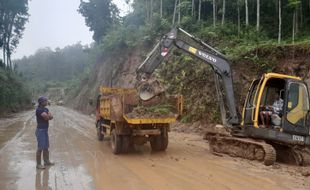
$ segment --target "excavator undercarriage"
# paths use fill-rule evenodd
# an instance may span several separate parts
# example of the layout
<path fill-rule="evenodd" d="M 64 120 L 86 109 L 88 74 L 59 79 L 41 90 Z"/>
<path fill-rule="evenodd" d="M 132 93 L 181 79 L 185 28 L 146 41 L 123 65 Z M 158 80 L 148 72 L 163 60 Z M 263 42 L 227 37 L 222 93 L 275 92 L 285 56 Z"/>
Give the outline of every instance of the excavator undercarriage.
<path fill-rule="evenodd" d="M 238 157 L 251 160 L 255 160 L 264 162 L 264 164 L 268 166 L 273 164 L 276 160 L 276 151 L 272 145 L 268 144 L 264 141 L 260 140 L 255 140 L 248 138 L 243 138 L 231 136 L 231 135 L 214 132 L 208 132 L 205 137 L 209 142 L 209 146 L 211 151 L 213 152 L 227 154 L 233 157 Z"/>
<path fill-rule="evenodd" d="M 255 139 L 247 137 L 240 135 L 240 133 L 236 136 L 231 135 L 231 132 L 228 132 L 226 128 L 225 128 L 218 125 L 211 130 L 205 133 L 204 139 L 208 140 L 209 144 L 210 151 L 214 153 L 221 154 L 226 154 L 233 157 L 237 157 L 246 159 L 251 160 L 256 160 L 264 163 L 266 166 L 273 165 L 276 161 L 303 166 L 310 166 L 310 149 L 304 146 L 296 145 L 289 145 L 279 144 L 272 142 L 267 142 L 264 140 Z"/>

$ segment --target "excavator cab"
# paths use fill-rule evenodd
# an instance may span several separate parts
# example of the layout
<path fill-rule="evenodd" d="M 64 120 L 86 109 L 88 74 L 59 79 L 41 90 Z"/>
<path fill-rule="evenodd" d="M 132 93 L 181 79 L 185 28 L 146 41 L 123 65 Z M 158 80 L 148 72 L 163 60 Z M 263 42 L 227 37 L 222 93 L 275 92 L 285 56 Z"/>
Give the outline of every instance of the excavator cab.
<path fill-rule="evenodd" d="M 293 141 L 297 139 L 304 140 L 303 136 L 309 136 L 310 117 L 309 116 L 309 96 L 306 84 L 298 77 L 273 73 L 266 73 L 261 78 L 253 81 L 249 90 L 248 93 L 243 111 L 242 124 L 243 127 L 247 132 L 249 136 L 258 137 L 286 142 L 289 138 Z M 269 126 L 264 125 L 260 116 L 260 112 L 266 111 L 266 106 L 273 104 L 277 96 L 283 100 L 283 106 L 280 113 L 277 113 L 278 117 L 270 117 Z M 281 134 L 293 135 L 290 137 L 282 137 L 278 135 Z M 278 133 L 272 133 L 269 131 L 274 131 Z"/>

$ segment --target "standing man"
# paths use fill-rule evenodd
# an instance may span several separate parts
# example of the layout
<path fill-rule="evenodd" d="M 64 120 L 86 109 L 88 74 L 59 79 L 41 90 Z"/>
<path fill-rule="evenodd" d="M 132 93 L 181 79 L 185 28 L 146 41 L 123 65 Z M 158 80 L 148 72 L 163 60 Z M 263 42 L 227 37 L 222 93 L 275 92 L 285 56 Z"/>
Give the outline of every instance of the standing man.
<path fill-rule="evenodd" d="M 51 162 L 50 163 L 49 156 L 49 150 L 48 152 L 49 144 L 48 130 L 49 124 L 49 120 L 53 119 L 52 115 L 46 107 L 48 103 L 47 98 L 45 97 L 40 97 L 38 100 L 38 106 L 36 110 L 37 129 L 35 133 L 37 140 L 38 145 L 36 155 L 37 166 L 35 167 L 38 169 L 45 169 L 45 166 L 51 166 L 55 164 Z M 43 151 L 43 155 L 44 165 L 41 164 L 41 157 Z"/>

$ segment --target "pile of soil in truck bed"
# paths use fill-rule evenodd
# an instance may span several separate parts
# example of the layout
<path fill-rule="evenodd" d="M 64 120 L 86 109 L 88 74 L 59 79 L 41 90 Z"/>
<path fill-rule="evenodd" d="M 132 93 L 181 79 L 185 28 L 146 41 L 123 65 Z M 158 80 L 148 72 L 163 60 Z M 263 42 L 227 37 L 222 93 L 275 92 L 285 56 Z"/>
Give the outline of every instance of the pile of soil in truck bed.
<path fill-rule="evenodd" d="M 160 105 L 148 106 L 142 106 L 140 105 L 134 108 L 133 108 L 132 112 L 126 114 L 127 117 L 130 118 L 166 118 L 175 117 L 175 113 L 173 113 L 173 106 L 172 106 L 168 104 L 158 104 Z"/>

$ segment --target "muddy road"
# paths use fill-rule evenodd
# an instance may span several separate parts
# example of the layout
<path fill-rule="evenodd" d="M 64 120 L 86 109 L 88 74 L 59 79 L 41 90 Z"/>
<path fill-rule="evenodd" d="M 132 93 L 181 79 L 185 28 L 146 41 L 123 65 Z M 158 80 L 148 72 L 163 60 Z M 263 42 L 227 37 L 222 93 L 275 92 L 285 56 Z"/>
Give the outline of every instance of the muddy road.
<path fill-rule="evenodd" d="M 252 190 L 271 189 L 310 189 L 310 179 L 300 175 L 298 167 L 279 164 L 268 168 L 260 163 L 224 156 L 215 156 L 210 153 L 206 142 L 199 135 L 171 132 L 167 152 L 153 153 L 148 144 L 138 147 L 136 151 L 126 155 L 112 155 L 108 138 L 102 142 L 97 141 L 93 118 L 63 107 L 50 107 L 51 112 L 55 115 L 50 124 L 50 144 L 51 160 L 57 164 L 42 171 L 35 169 L 35 158 L 36 140 L 34 135 L 36 123 L 33 111 L 25 112 L 10 118 L 0 119 L 0 189 L 53 189 L 65 190 L 70 189 L 74 190 L 85 189 L 116 189 L 141 190 L 156 189 L 160 190 L 219 189 L 248 189 Z"/>

